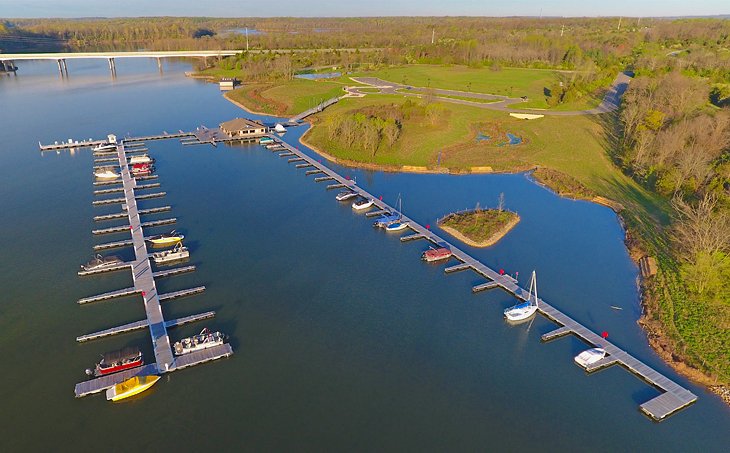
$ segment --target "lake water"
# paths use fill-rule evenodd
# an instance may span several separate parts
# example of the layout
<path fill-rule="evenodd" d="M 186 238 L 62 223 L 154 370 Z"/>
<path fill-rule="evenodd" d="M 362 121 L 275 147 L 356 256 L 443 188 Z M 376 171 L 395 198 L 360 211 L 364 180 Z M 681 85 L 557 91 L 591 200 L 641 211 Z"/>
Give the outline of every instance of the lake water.
<path fill-rule="evenodd" d="M 78 298 L 131 285 L 129 272 L 80 279 L 75 272 L 92 255 L 92 244 L 125 238 L 123 234 L 92 238 L 93 216 L 116 211 L 120 207 L 92 208 L 91 151 L 40 154 L 37 144 L 76 138 L 153 134 L 215 125 L 244 113 L 222 98 L 217 86 L 184 77 L 185 63 L 166 63 L 164 75 L 158 74 L 155 60 L 117 60 L 117 80 L 111 80 L 104 61 L 68 61 L 70 77 L 61 81 L 55 63 L 22 63 L 17 77 L 0 77 L 0 232 L 0 289 L 0 355 L 3 359 L 0 393 L 4 415 L 0 428 L 0 451 L 10 451 L 126 449 L 370 450 L 723 451 L 730 442 L 730 411 L 717 398 L 673 373 L 651 350 L 636 322 L 640 312 L 635 284 L 637 270 L 622 244 L 623 232 L 611 210 L 591 203 L 562 199 L 530 182 L 524 175 L 414 175 L 338 169 L 375 194 L 391 202 L 401 193 L 406 214 L 434 228 L 436 218 L 455 210 L 496 205 L 500 192 L 523 221 L 496 246 L 481 250 L 464 248 L 487 264 L 526 277 L 536 268 L 541 296 L 592 329 L 609 332 L 611 340 L 699 395 L 699 402 L 658 424 L 641 414 L 637 406 L 658 392 L 619 366 L 588 376 L 571 361 L 586 346 L 571 337 L 543 344 L 539 337 L 554 325 L 539 316 L 531 325 L 508 326 L 501 311 L 515 301 L 497 290 L 472 296 L 470 287 L 483 281 L 469 271 L 446 276 L 442 266 L 421 263 L 425 242 L 400 243 L 395 236 L 373 229 L 370 220 L 334 200 L 334 193 L 260 146 L 182 146 L 174 140 L 149 143 L 167 198 L 140 202 L 141 208 L 172 204 L 173 212 L 147 218 L 176 217 L 198 271 L 158 281 L 161 293 L 205 283 L 205 294 L 163 304 L 168 319 L 214 309 L 216 318 L 170 331 L 173 339 L 192 334 L 207 325 L 230 334 L 235 356 L 171 374 L 141 397 L 111 405 L 100 395 L 74 400 L 73 387 L 103 352 L 132 344 L 153 356 L 147 331 L 81 344 L 74 342 L 77 335 L 145 318 L 140 300 L 133 297 L 78 307 Z M 288 131 L 285 138 L 295 144 L 304 128 Z M 129 259 L 130 249 L 118 253 Z"/>

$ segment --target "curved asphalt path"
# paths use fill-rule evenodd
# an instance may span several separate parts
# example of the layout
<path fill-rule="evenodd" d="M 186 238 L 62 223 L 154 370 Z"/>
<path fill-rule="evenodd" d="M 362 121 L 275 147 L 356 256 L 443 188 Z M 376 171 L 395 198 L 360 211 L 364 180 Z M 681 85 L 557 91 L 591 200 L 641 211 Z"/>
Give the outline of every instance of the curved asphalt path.
<path fill-rule="evenodd" d="M 593 115 L 611 112 L 617 109 L 632 77 L 628 71 L 618 74 L 601 103 L 593 109 L 572 111 L 561 111 L 534 109 L 522 109 L 510 107 L 524 101 L 519 98 L 512 98 L 498 95 L 441 89 L 430 89 L 405 85 L 387 81 L 373 77 L 362 77 L 352 78 L 354 81 L 380 89 L 377 93 L 361 91 L 356 87 L 346 87 L 347 92 L 360 96 L 370 94 L 396 94 L 419 97 L 432 93 L 440 101 L 514 113 L 539 114 L 557 116 Z M 440 96 L 454 96 L 493 101 L 489 103 L 450 98 Z"/>

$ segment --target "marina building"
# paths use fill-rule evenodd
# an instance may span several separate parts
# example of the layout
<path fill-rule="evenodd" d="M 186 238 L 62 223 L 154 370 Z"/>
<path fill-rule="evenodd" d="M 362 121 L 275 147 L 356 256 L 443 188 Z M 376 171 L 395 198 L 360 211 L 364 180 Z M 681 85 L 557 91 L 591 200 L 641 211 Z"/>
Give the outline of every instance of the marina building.
<path fill-rule="evenodd" d="M 241 118 L 237 118 L 220 124 L 220 129 L 229 137 L 251 137 L 262 136 L 267 133 L 267 127 L 257 121 Z"/>

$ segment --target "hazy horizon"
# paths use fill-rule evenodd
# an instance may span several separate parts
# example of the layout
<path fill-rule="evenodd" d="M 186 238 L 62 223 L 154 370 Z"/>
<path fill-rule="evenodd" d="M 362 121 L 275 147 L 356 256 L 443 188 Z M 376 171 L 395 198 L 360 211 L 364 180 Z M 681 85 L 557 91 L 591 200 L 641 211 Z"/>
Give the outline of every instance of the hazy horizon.
<path fill-rule="evenodd" d="M 571 0 L 555 0 L 551 2 L 540 2 L 533 0 L 515 0 L 509 3 L 480 0 L 455 0 L 448 2 L 437 0 L 372 0 L 368 2 L 345 0 L 325 0 L 313 2 L 282 0 L 276 4 L 275 9 L 264 3 L 243 4 L 234 0 L 219 0 L 212 4 L 189 0 L 132 0 L 111 4 L 94 0 L 68 0 L 61 4 L 56 0 L 26 0 L 22 3 L 15 0 L 0 0 L 0 18 L 110 18 L 133 17 L 221 17 L 240 18 L 295 17 L 318 18 L 419 16 L 424 17 L 457 17 L 461 16 L 482 17 L 643 17 L 700 17 L 729 15 L 730 7 L 725 0 L 701 0 L 690 3 L 678 0 L 650 0 L 643 2 L 616 0 L 609 3 L 592 0 L 579 1 Z"/>

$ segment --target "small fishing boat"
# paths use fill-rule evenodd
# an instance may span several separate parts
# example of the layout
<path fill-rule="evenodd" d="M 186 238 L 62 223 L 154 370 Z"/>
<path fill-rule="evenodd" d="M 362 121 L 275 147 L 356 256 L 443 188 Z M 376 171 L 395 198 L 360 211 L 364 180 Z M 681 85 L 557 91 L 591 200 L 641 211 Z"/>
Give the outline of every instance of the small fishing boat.
<path fill-rule="evenodd" d="M 104 151 L 115 150 L 117 145 L 114 143 L 105 142 L 107 143 L 104 143 L 100 144 L 93 148 L 93 151 Z"/>
<path fill-rule="evenodd" d="M 373 226 L 380 228 L 384 228 L 388 225 L 396 221 L 400 218 L 399 214 L 395 213 L 390 213 L 388 212 L 379 217 L 374 221 Z"/>
<path fill-rule="evenodd" d="M 211 332 L 208 328 L 204 328 L 199 334 L 194 336 L 185 338 L 179 341 L 174 344 L 174 351 L 176 355 L 181 355 L 213 347 L 215 346 L 222 345 L 225 339 L 225 335 L 220 332 Z"/>
<path fill-rule="evenodd" d="M 106 390 L 106 399 L 112 401 L 118 401 L 141 393 L 148 389 L 158 381 L 160 377 L 156 375 L 146 375 L 142 376 L 135 376 Z"/>
<path fill-rule="evenodd" d="M 127 347 L 120 350 L 110 352 L 103 354 L 101 362 L 97 363 L 94 369 L 86 369 L 86 375 L 97 377 L 114 373 L 125 370 L 131 369 L 143 365 L 143 358 L 142 353 L 138 348 L 132 347 Z"/>
<path fill-rule="evenodd" d="M 429 262 L 433 262 L 445 259 L 447 259 L 453 255 L 450 249 L 443 247 L 437 248 L 431 248 L 427 251 L 423 252 L 422 257 L 423 260 Z"/>
<path fill-rule="evenodd" d="M 605 357 L 607 353 L 604 348 L 592 348 L 582 352 L 574 358 L 575 362 L 580 366 L 586 369 L 591 365 L 599 361 Z"/>
<path fill-rule="evenodd" d="M 121 258 L 117 256 L 108 256 L 104 257 L 100 254 L 96 254 L 90 261 L 85 264 L 81 264 L 81 270 L 86 271 L 98 270 L 116 266 L 123 262 Z"/>
<path fill-rule="evenodd" d="M 402 222 L 399 220 L 389 224 L 385 227 L 386 231 L 391 232 L 400 231 L 408 227 L 408 222 Z"/>
<path fill-rule="evenodd" d="M 143 155 L 138 155 L 130 157 L 129 162 L 131 164 L 135 164 L 146 163 L 148 164 L 154 162 L 154 158 L 153 160 L 148 154 L 141 154 Z"/>
<path fill-rule="evenodd" d="M 537 312 L 538 306 L 538 302 L 536 278 L 536 274 L 533 270 L 527 301 L 517 304 L 509 308 L 504 310 L 505 318 L 509 321 L 516 322 L 525 320 L 533 316 Z"/>
<path fill-rule="evenodd" d="M 353 202 L 352 207 L 353 209 L 358 210 L 364 210 L 369 208 L 373 206 L 375 200 L 371 199 L 364 198 Z"/>
<path fill-rule="evenodd" d="M 100 168 L 94 171 L 94 177 L 101 179 L 115 179 L 120 177 L 120 174 L 116 172 L 111 168 L 107 167 L 103 167 L 105 168 Z"/>
<path fill-rule="evenodd" d="M 336 199 L 338 201 L 345 201 L 354 197 L 358 196 L 357 192 L 348 191 L 344 191 L 337 194 Z"/>
<path fill-rule="evenodd" d="M 180 242 L 184 239 L 184 235 L 176 232 L 175 230 L 171 231 L 172 232 L 153 236 L 147 239 L 153 246 L 158 247 L 162 247 L 174 245 Z"/>
<path fill-rule="evenodd" d="M 187 247 L 183 246 L 182 242 L 178 242 L 173 249 L 152 253 L 152 258 L 155 263 L 159 264 L 182 260 L 183 259 L 189 258 L 190 254 Z"/>

